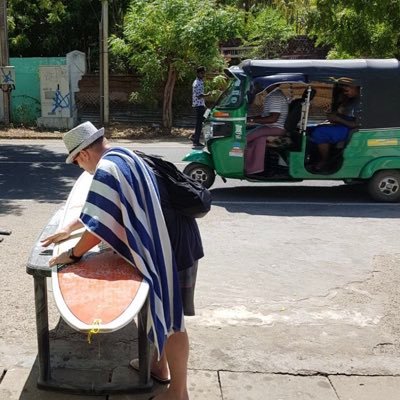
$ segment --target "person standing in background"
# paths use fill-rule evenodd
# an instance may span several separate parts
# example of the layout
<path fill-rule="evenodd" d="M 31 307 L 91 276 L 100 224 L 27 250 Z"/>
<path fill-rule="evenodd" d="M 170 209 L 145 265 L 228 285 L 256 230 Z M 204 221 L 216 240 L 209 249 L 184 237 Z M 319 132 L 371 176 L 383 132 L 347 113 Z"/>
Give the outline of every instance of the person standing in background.
<path fill-rule="evenodd" d="M 209 96 L 209 93 L 204 93 L 204 85 L 205 67 L 201 66 L 196 69 L 197 76 L 192 85 L 192 106 L 195 110 L 196 116 L 196 123 L 195 130 L 194 134 L 190 136 L 190 139 L 193 143 L 193 147 L 202 147 L 205 145 L 200 142 L 200 138 L 202 129 L 202 125 L 206 109 L 205 102 L 205 97 Z"/>

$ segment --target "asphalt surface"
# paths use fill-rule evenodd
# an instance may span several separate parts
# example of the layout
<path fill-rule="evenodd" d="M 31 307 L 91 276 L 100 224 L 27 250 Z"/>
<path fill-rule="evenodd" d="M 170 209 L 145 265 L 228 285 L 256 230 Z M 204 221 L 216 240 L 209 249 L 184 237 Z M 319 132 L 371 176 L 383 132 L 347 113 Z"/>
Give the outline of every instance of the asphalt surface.
<path fill-rule="evenodd" d="M 189 383 L 191 399 L 229 400 L 248 399 L 394 400 L 400 398 L 399 335 L 400 328 L 398 312 L 400 299 L 399 205 L 378 204 L 371 202 L 362 188 L 329 181 L 291 184 L 257 184 L 230 180 L 225 184 L 218 178 L 212 190 L 214 202 L 213 210 L 199 222 L 206 254 L 200 265 L 196 294 L 196 317 L 186 318 L 191 344 Z M 1 272 L 0 309 L 1 330 L 0 335 L 0 399 L 86 399 L 88 397 L 37 390 L 37 352 L 33 281 L 25 271 L 31 249 L 41 231 L 55 211 L 62 205 L 80 171 L 74 166 L 66 166 L 63 144 L 58 140 L 0 140 L 0 228 L 13 230 L 10 236 L 1 235 L 0 268 Z M 52 364 L 62 376 L 74 368 L 81 368 L 80 380 L 89 384 L 105 378 L 102 374 L 110 363 L 121 368 L 121 374 L 129 375 L 128 360 L 135 354 L 134 327 L 109 336 L 100 334 L 91 348 L 85 336 L 66 327 L 52 301 L 51 287 L 49 293 L 49 317 L 51 332 Z M 166 157 L 182 167 L 181 159 L 190 149 L 184 141 L 124 142 L 123 145 Z M 147 399 L 149 395 L 110 394 L 98 398 L 116 400 Z M 118 375 L 118 367 L 112 371 Z"/>

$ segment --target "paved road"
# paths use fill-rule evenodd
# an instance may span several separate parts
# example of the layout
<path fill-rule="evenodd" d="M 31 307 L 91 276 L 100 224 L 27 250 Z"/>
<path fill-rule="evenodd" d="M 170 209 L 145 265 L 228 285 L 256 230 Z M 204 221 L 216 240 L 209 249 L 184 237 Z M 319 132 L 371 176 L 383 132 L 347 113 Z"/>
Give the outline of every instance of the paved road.
<path fill-rule="evenodd" d="M 201 263 L 196 294 L 197 316 L 188 319 L 192 348 L 190 366 L 192 374 L 218 373 L 219 391 L 206 398 L 242 399 L 247 381 L 249 399 L 258 398 L 253 394 L 272 384 L 280 388 L 279 374 L 289 377 L 294 385 L 286 394 L 277 390 L 272 400 L 298 398 L 345 399 L 348 392 L 342 391 L 340 382 L 324 381 L 326 376 L 334 375 L 391 376 L 400 374 L 399 357 L 399 288 L 400 283 L 399 205 L 373 204 L 361 189 L 333 182 L 310 182 L 293 185 L 271 185 L 217 180 L 213 189 L 214 207 L 206 217 L 199 220 L 207 256 Z M 32 279 L 24 271 L 33 242 L 48 219 L 66 198 L 73 182 L 80 172 L 76 167 L 64 165 L 65 154 L 61 141 L 4 141 L 0 142 L 0 227 L 12 229 L 13 233 L 0 244 L 0 267 L 2 278 L 0 297 L 0 367 L 30 369 L 36 353 Z M 183 142 L 135 143 L 135 148 L 154 154 L 160 154 L 182 166 L 180 159 L 190 148 Z M 296 376 L 314 375 L 323 381 L 310 383 L 311 387 L 334 386 L 333 396 L 310 397 L 292 394 L 301 392 Z M 50 303 L 50 320 L 53 327 L 60 321 L 54 305 Z M 259 380 L 254 373 L 266 374 Z M 386 382 L 386 388 L 398 384 Z M 123 397 L 111 396 L 112 400 Z M 125 142 L 129 148 L 134 144 Z"/>

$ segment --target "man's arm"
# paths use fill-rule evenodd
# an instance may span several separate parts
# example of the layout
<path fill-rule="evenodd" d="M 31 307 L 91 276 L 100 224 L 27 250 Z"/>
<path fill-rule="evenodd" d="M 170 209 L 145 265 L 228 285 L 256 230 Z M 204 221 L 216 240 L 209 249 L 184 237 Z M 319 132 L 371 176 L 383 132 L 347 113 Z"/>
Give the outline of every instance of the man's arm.
<path fill-rule="evenodd" d="M 359 126 L 356 120 L 352 121 L 353 120 L 347 120 L 338 116 L 337 114 L 331 113 L 329 114 L 327 114 L 327 118 L 331 124 L 332 123 L 341 124 L 348 127 L 352 129 L 355 128 L 356 128 Z"/>
<path fill-rule="evenodd" d="M 197 97 L 200 98 L 204 98 L 210 96 L 211 93 L 209 92 L 205 93 L 203 93 L 198 95 Z"/>
<path fill-rule="evenodd" d="M 274 123 L 279 119 L 280 113 L 276 112 L 274 112 L 269 115 L 264 117 L 262 116 L 255 116 L 248 119 L 248 122 L 252 123 L 253 121 L 254 123 L 267 124 Z"/>
<path fill-rule="evenodd" d="M 50 244 L 57 243 L 68 238 L 71 234 L 73 232 L 79 229 L 84 226 L 83 225 L 78 218 L 69 224 L 64 227 L 63 227 L 53 234 L 45 238 L 41 239 L 41 243 L 43 247 L 48 247 Z"/>
<path fill-rule="evenodd" d="M 197 83 L 194 87 L 195 96 L 197 99 L 201 99 L 210 96 L 211 93 L 210 92 L 204 93 L 204 84 L 201 84 Z"/>

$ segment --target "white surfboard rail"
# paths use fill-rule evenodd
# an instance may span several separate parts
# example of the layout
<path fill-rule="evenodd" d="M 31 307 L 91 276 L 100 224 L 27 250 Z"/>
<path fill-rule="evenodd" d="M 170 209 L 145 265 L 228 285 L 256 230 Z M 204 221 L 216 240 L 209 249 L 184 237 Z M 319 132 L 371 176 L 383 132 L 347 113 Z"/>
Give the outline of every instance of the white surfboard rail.
<path fill-rule="evenodd" d="M 87 332 L 95 330 L 101 333 L 111 332 L 122 328 L 132 321 L 135 316 L 139 313 L 148 296 L 149 286 L 144 280 L 142 280 L 136 293 L 127 307 L 122 311 L 120 315 L 111 321 L 104 323 L 101 320 L 101 316 L 97 319 L 89 323 L 82 321 L 73 313 L 63 297 L 62 289 L 59 282 L 60 270 L 64 268 L 63 273 L 67 270 L 69 266 L 56 266 L 52 268 L 51 277 L 54 297 L 56 305 L 62 317 L 69 326 L 78 331 Z M 64 212 L 60 220 L 59 228 L 78 218 L 87 196 L 90 186 L 93 177 L 88 172 L 83 172 L 76 182 L 71 191 L 64 208 Z M 78 242 L 85 228 L 83 228 L 74 232 L 69 239 L 59 243 L 54 246 L 53 255 L 58 255 L 72 247 Z M 97 245 L 91 252 L 84 256 L 80 262 L 83 263 L 91 257 L 96 257 L 100 260 L 102 256 L 112 249 L 104 250 Z M 93 306 L 99 307 L 97 303 Z M 121 262 L 125 262 L 121 257 Z"/>

